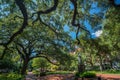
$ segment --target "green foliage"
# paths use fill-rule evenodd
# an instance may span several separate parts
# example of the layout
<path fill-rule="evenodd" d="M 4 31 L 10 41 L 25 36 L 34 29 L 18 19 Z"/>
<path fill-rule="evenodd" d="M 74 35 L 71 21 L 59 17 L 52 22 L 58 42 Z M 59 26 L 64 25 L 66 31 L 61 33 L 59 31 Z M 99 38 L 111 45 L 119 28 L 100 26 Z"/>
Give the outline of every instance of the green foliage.
<path fill-rule="evenodd" d="M 96 77 L 96 74 L 93 72 L 84 72 L 82 75 L 82 77 L 88 78 L 92 78 Z"/>
<path fill-rule="evenodd" d="M 0 60 L 0 69 L 2 69 L 6 71 L 4 72 L 14 71 L 18 69 L 17 65 L 14 65 L 16 64 L 12 61 L 8 59 L 2 59 L 4 60 Z"/>
<path fill-rule="evenodd" d="M 120 74 L 120 70 L 119 70 L 109 69 L 111 70 L 106 70 L 101 72 L 97 71 L 95 71 L 96 73 L 109 74 Z"/>
<path fill-rule="evenodd" d="M 81 74 L 78 72 L 76 72 L 75 75 L 76 78 L 81 77 Z"/>
<path fill-rule="evenodd" d="M 34 75 L 35 74 L 37 76 L 44 76 L 48 75 L 47 72 L 41 72 L 37 70 L 34 70 L 32 71 Z"/>
<path fill-rule="evenodd" d="M 39 75 L 40 73 L 41 72 L 37 70 L 33 70 L 32 73 L 36 75 Z"/>
<path fill-rule="evenodd" d="M 42 72 L 41 71 L 40 76 L 46 76 L 46 72 Z"/>
<path fill-rule="evenodd" d="M 73 10 L 70 10 L 69 6 L 71 4 L 69 0 L 63 1 L 65 0 L 60 0 L 58 6 L 56 10 L 48 14 L 44 14 L 38 17 L 38 14 L 32 15 L 35 12 L 43 12 L 43 14 L 45 10 L 49 11 L 49 7 L 50 9 L 54 4 L 53 5 L 53 0 L 43 0 L 45 1 L 39 0 L 25 0 L 23 4 L 26 6 L 27 14 L 29 17 L 28 24 L 24 30 L 18 31 L 20 32 L 24 32 L 18 36 L 15 36 L 14 40 L 13 38 L 12 40 L 13 44 L 12 42 L 8 47 L 7 45 L 8 48 L 12 47 L 12 53 L 19 53 L 21 50 L 21 55 L 19 56 L 12 54 L 14 61 L 18 61 L 20 56 L 22 58 L 20 59 L 28 58 L 30 59 L 39 55 L 40 53 L 38 52 L 43 52 L 42 54 L 49 57 L 52 60 L 54 60 L 60 64 L 60 69 L 67 70 L 76 70 L 76 63 L 75 59 L 71 58 L 68 54 L 66 54 L 73 50 L 71 50 L 72 39 L 69 35 L 70 31 L 68 31 L 68 33 L 64 31 L 63 26 L 67 24 L 73 32 L 75 31 L 76 33 L 76 28 L 72 27 L 71 23 L 73 16 Z M 80 45 L 81 48 L 83 48 L 82 55 L 83 58 L 88 67 L 93 67 L 95 62 L 96 63 L 101 61 L 97 60 L 101 57 L 102 57 L 101 62 L 104 62 L 105 59 L 108 59 L 104 56 L 109 56 L 109 60 L 116 61 L 120 61 L 120 59 L 118 56 L 116 59 L 116 53 L 119 57 L 120 50 L 120 42 L 119 44 L 120 38 L 119 40 L 120 36 L 119 34 L 120 30 L 120 21 L 119 10 L 110 7 L 109 11 L 106 14 L 106 19 L 104 23 L 104 32 L 102 36 L 96 39 L 92 40 L 85 38 L 86 37 L 80 39 L 81 44 Z M 22 25 L 23 20 L 21 19 L 24 19 L 23 14 L 21 14 L 20 9 L 14 0 L 1 0 L 0 3 L 1 3 L 0 8 L 2 13 L 0 13 L 0 43 L 4 43 L 8 42 L 11 36 L 19 30 Z M 103 15 L 105 12 L 107 8 L 107 0 L 90 0 L 85 3 L 81 0 L 77 0 L 77 4 L 80 6 L 77 6 L 77 13 L 81 15 L 76 15 L 76 18 L 75 23 L 79 22 L 82 27 L 86 26 L 83 22 L 87 19 L 88 21 L 91 25 L 93 27 L 100 25 L 101 25 L 101 21 L 103 20 Z M 49 63 L 48 65 L 47 61 L 41 60 L 36 60 L 34 64 L 33 65 L 34 68 L 37 68 L 42 67 L 40 68 L 46 67 L 48 68 Z M 12 62 L 6 61 L 0 61 L 0 68 L 7 68 L 12 69 L 14 65 L 10 63 Z M 101 12 L 99 13 L 94 14 L 90 14 L 90 10 L 93 8 L 93 4 L 94 4 L 98 5 L 96 6 L 101 9 Z M 39 18 L 43 21 L 37 22 L 33 25 L 32 26 L 32 22 L 36 19 L 40 19 Z M 5 49 L 0 46 L 0 54 Z M 55 66 L 54 66 L 50 66 L 54 69 L 59 68 Z M 16 51 L 16 47 L 18 47 L 18 52 Z M 20 46 L 16 44 L 17 43 L 21 44 L 20 45 Z M 18 63 L 14 64 L 18 66 Z M 34 16 L 32 18 L 29 16 Z M 26 56 L 24 55 L 29 55 L 30 56 Z M 41 10 L 43 11 L 38 11 Z M 34 53 L 36 54 L 31 54 Z M 100 55 L 103 54 L 105 55 Z"/>
<path fill-rule="evenodd" d="M 13 63 L 9 60 L 5 59 L 4 60 L 0 60 L 0 69 L 11 68 L 13 67 Z"/>
<path fill-rule="evenodd" d="M 88 71 L 83 73 L 78 73 L 78 72 L 74 75 L 77 77 L 81 77 L 88 78 L 92 78 L 96 77 L 96 76 L 95 72 Z"/>
<path fill-rule="evenodd" d="M 22 75 L 15 73 L 9 73 L 7 74 L 0 74 L 0 80 L 23 80 L 24 77 Z"/>
<path fill-rule="evenodd" d="M 32 67 L 36 69 L 41 68 L 48 68 L 50 64 L 46 59 L 42 58 L 37 58 L 33 59 L 32 63 Z"/>
<path fill-rule="evenodd" d="M 69 74 L 73 72 L 67 71 L 53 71 L 51 72 L 46 72 L 47 75 L 52 74 Z"/>

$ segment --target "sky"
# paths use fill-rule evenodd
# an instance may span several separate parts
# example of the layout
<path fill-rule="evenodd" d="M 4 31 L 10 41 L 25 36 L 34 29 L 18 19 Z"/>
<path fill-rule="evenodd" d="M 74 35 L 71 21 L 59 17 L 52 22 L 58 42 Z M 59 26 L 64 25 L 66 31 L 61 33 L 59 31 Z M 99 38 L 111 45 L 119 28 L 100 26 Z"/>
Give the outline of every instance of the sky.
<path fill-rule="evenodd" d="M 100 36 L 100 35 L 104 32 L 100 29 L 97 30 L 93 29 L 88 20 L 85 20 L 84 23 L 85 27 L 86 25 L 87 30 L 89 30 L 92 36 L 92 38 L 96 38 Z M 101 9 L 97 7 L 97 3 L 93 3 L 95 4 L 92 4 L 91 10 L 88 12 L 92 15 L 95 14 L 99 14 L 102 9 Z M 71 31 L 69 35 L 74 39 L 76 38 L 76 32 L 72 31 L 72 33 Z M 67 33 L 69 30 L 69 26 L 66 24 L 65 23 L 64 29 Z M 114 0 L 116 5 L 119 5 L 120 4 L 120 0 Z M 73 4 L 71 2 L 70 7 L 70 9 L 73 10 L 74 8 Z M 98 25 L 98 27 L 99 29 L 99 26 L 104 27 L 101 25 Z M 105 16 L 103 13 L 103 18 L 105 18 Z M 104 14 L 106 11 L 107 10 L 104 10 Z M 102 22 L 100 23 L 102 24 Z M 96 25 L 95 27 L 97 27 Z"/>
<path fill-rule="evenodd" d="M 91 25 L 90 25 L 88 20 L 86 20 L 85 22 L 84 20 L 84 25 L 88 27 L 86 27 L 87 29 L 88 30 L 89 30 L 92 36 L 92 38 L 99 37 L 101 33 L 100 31 L 94 32 L 94 30 L 93 30 Z M 91 10 L 89 12 L 91 15 L 96 14 L 97 14 L 101 11 L 100 10 L 97 6 L 97 3 L 93 3 L 95 4 L 92 4 Z M 72 33 L 71 31 L 69 35 L 74 39 L 76 38 L 76 32 L 72 31 Z M 69 27 L 66 23 L 64 26 L 64 30 L 67 32 L 69 32 Z M 74 8 L 73 4 L 71 2 L 70 7 L 70 9 L 73 10 Z M 99 34 L 99 32 L 100 32 L 100 33 Z"/>
<path fill-rule="evenodd" d="M 114 0 L 116 5 L 120 5 L 120 0 Z"/>

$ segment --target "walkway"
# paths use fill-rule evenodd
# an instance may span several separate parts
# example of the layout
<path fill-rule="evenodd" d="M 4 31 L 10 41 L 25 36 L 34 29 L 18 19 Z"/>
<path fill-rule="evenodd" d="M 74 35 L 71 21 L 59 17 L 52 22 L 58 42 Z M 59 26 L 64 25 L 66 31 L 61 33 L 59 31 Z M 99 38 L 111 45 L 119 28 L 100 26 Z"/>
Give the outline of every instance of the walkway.
<path fill-rule="evenodd" d="M 26 74 L 26 79 L 24 80 L 37 80 L 37 78 L 32 72 L 28 72 L 27 76 Z"/>
<path fill-rule="evenodd" d="M 105 80 L 120 80 L 120 74 L 97 74 L 97 76 L 103 78 Z"/>
<path fill-rule="evenodd" d="M 34 76 L 32 72 L 28 72 L 27 76 L 26 74 L 26 79 L 24 80 L 74 80 L 74 75 L 72 74 L 54 74 L 41 77 L 35 77 L 35 74 Z"/>
<path fill-rule="evenodd" d="M 37 80 L 74 80 L 74 78 L 73 74 L 56 74 L 52 75 L 48 75 L 43 77 L 39 77 Z"/>
<path fill-rule="evenodd" d="M 28 72 L 28 75 L 26 75 L 26 80 L 74 80 L 74 78 L 75 78 L 73 74 L 54 74 L 41 77 L 34 77 L 36 76 L 31 73 L 33 72 Z M 97 77 L 101 77 L 102 79 L 100 80 L 120 80 L 120 74 L 97 74 Z"/>

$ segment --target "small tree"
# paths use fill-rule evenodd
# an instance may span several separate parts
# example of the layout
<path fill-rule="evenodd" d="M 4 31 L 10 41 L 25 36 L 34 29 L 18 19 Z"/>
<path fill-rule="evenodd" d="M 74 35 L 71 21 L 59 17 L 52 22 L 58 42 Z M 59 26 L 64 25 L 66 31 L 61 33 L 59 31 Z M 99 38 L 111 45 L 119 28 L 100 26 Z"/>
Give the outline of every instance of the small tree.
<path fill-rule="evenodd" d="M 50 64 L 46 59 L 42 58 L 37 58 L 33 59 L 32 63 L 32 67 L 35 69 L 39 69 L 40 72 L 44 72 L 49 69 Z"/>

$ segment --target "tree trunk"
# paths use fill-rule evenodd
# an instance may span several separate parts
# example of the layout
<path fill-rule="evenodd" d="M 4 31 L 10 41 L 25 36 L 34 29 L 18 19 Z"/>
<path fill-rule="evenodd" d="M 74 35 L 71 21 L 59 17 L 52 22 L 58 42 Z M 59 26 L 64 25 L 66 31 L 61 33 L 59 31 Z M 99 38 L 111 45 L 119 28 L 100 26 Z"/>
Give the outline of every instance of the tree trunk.
<path fill-rule="evenodd" d="M 21 74 L 24 75 L 26 74 L 26 70 L 27 70 L 29 60 L 27 59 L 26 58 L 23 62 L 23 65 L 21 70 Z"/>
<path fill-rule="evenodd" d="M 110 65 L 110 69 L 112 69 L 112 62 L 113 64 L 112 60 L 109 61 Z"/>
<path fill-rule="evenodd" d="M 83 73 L 85 71 L 85 67 L 84 64 L 78 64 L 78 71 L 79 73 Z"/>
<path fill-rule="evenodd" d="M 100 55 L 100 71 L 103 71 L 103 67 L 102 58 Z"/>

